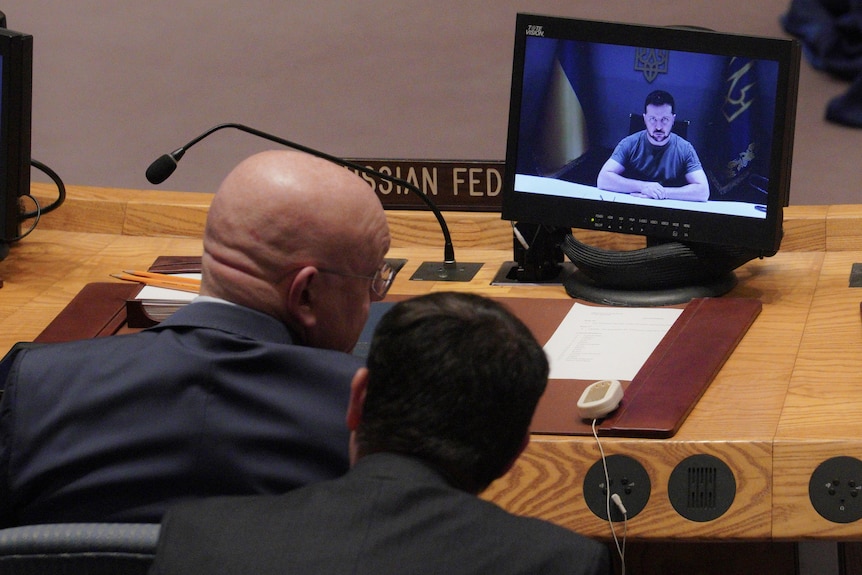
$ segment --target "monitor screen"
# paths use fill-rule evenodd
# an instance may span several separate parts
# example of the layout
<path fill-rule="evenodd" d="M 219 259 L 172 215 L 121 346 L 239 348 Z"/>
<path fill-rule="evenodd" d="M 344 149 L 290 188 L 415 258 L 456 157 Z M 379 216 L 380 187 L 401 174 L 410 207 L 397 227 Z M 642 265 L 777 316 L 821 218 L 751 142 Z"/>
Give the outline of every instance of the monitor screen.
<path fill-rule="evenodd" d="M 32 60 L 33 36 L 0 28 L 0 260 L 7 254 L 9 243 L 18 238 L 20 233 L 20 218 L 19 197 L 30 194 L 31 113 L 32 101 Z"/>
<path fill-rule="evenodd" d="M 788 198 L 800 50 L 796 41 L 725 34 L 701 29 L 645 26 L 521 14 L 517 16 L 505 175 L 502 196 L 502 218 L 514 221 L 566 228 L 581 228 L 642 235 L 659 242 L 682 242 L 689 246 L 722 246 L 758 257 L 774 255 L 781 243 L 783 214 Z"/>

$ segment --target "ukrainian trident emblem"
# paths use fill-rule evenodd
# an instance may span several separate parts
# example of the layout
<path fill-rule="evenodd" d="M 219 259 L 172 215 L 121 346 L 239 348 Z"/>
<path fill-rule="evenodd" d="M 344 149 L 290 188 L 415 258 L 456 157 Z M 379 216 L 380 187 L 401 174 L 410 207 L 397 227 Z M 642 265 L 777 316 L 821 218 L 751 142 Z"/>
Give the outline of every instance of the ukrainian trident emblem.
<path fill-rule="evenodd" d="M 635 55 L 634 70 L 642 72 L 644 77 L 648 83 L 652 83 L 659 74 L 663 74 L 668 72 L 669 50 L 661 50 L 650 48 L 636 48 Z"/>

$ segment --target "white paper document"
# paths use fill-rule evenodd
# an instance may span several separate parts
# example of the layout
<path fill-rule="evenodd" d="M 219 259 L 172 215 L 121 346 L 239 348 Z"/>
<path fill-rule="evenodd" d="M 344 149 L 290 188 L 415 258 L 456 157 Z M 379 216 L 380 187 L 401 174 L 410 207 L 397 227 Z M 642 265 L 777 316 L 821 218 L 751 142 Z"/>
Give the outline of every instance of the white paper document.
<path fill-rule="evenodd" d="M 190 302 L 199 295 L 197 293 L 154 286 L 145 284 L 135 298 L 136 299 L 147 301 L 165 301 Z M 197 279 L 201 279 L 201 273 L 183 273 L 179 274 L 172 274 L 178 277 Z"/>
<path fill-rule="evenodd" d="M 683 310 L 674 308 L 636 308 L 591 306 L 575 303 L 544 347 L 550 363 L 550 379 L 600 380 L 605 379 L 632 380 L 676 320 Z"/>

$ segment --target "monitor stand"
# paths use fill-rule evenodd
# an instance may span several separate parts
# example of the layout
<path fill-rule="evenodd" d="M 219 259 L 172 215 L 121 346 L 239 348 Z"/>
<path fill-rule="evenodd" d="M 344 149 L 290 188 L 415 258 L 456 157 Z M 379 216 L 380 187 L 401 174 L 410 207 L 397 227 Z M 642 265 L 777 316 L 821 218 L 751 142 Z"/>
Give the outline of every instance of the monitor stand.
<path fill-rule="evenodd" d="M 647 289 L 631 290 L 601 286 L 580 271 L 576 271 L 563 281 L 563 285 L 568 295 L 574 298 L 605 305 L 636 307 L 652 307 L 679 304 L 688 302 L 695 298 L 712 297 L 718 297 L 725 294 L 735 287 L 737 283 L 736 275 L 731 271 L 715 279 L 695 284 L 657 289 Z"/>
<path fill-rule="evenodd" d="M 601 304 L 623 306 L 655 306 L 685 303 L 694 298 L 722 296 L 738 283 L 733 270 L 760 255 L 740 248 L 687 243 L 675 241 L 660 243 L 650 240 L 645 248 L 627 251 L 604 250 L 581 243 L 570 234 L 565 237 L 562 247 L 564 253 L 574 263 L 578 271 L 567 277 L 563 283 L 567 293 L 572 297 Z"/>
<path fill-rule="evenodd" d="M 566 278 L 574 272 L 574 265 L 565 261 L 562 247 L 566 235 L 571 233 L 571 229 L 519 222 L 513 224 L 513 249 L 514 261 L 508 261 L 503 264 L 492 281 L 492 285 L 561 285 Z"/>

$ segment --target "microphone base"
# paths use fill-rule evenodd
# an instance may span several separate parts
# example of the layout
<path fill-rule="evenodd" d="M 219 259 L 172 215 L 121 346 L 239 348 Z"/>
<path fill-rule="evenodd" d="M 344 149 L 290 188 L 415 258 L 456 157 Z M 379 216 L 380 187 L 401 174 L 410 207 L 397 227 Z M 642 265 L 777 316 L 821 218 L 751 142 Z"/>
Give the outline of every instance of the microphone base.
<path fill-rule="evenodd" d="M 474 277 L 483 264 L 481 263 L 468 263 L 456 262 L 452 263 L 438 262 L 423 262 L 410 278 L 411 281 L 439 281 L 462 282 L 470 282 Z"/>

